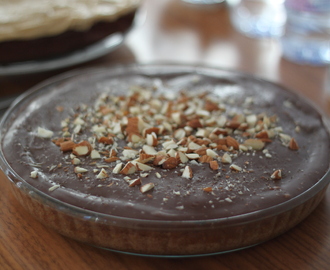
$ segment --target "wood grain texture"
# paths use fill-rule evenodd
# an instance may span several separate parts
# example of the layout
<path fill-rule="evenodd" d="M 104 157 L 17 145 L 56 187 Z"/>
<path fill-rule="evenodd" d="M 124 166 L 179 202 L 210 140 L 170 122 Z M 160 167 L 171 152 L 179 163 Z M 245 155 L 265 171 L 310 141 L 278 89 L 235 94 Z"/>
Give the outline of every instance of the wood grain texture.
<path fill-rule="evenodd" d="M 111 252 L 86 245 L 64 237 L 43 226 L 27 213 L 14 197 L 6 180 L 0 175 L 0 269 L 7 270 L 82 269 L 135 269 L 139 270 L 196 269 L 305 269 L 329 269 L 330 261 L 330 189 L 315 211 L 303 222 L 285 234 L 270 241 L 248 249 L 226 254 L 206 257 L 174 259 L 153 258 L 133 256 Z M 159 61 L 203 64 L 243 71 L 281 84 L 302 94 L 324 109 L 326 109 L 328 93 L 325 88 L 327 69 L 318 67 L 300 66 L 282 59 L 278 40 L 256 40 L 245 37 L 234 31 L 229 20 L 228 11 L 225 6 L 210 10 L 183 5 L 179 0 L 146 0 L 142 9 L 146 13 L 145 20 L 128 34 L 125 44 L 105 57 L 73 68 L 88 67 L 103 64 L 114 64 L 134 62 L 150 62 Z M 67 70 L 57 71 L 25 76 L 0 77 L 0 97 L 23 92 L 40 81 Z"/>

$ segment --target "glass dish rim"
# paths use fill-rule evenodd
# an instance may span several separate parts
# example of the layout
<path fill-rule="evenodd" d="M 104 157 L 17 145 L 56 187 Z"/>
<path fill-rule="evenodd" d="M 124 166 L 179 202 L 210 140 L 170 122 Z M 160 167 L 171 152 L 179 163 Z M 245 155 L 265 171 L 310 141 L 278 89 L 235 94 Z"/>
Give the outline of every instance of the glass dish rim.
<path fill-rule="evenodd" d="M 162 63 L 140 63 L 113 65 L 101 65 L 90 68 L 77 69 L 54 76 L 34 86 L 19 96 L 13 103 L 3 116 L 0 123 L 0 168 L 5 174 L 8 181 L 12 182 L 18 189 L 17 183 L 22 183 L 27 190 L 25 193 L 33 192 L 40 198 L 50 206 L 71 216 L 83 218 L 87 216 L 95 218 L 99 223 L 116 222 L 117 225 L 122 223 L 130 227 L 129 224 L 137 224 L 146 225 L 152 227 L 158 225 L 166 226 L 171 224 L 171 228 L 198 224 L 201 225 L 217 224 L 223 226 L 234 226 L 240 224 L 253 222 L 274 216 L 289 211 L 306 202 L 325 188 L 330 183 L 330 169 L 312 186 L 300 194 L 282 203 L 259 210 L 233 216 L 202 220 L 159 220 L 130 218 L 102 213 L 86 209 L 81 208 L 59 200 L 39 190 L 27 182 L 15 172 L 7 162 L 2 150 L 2 140 L 6 125 L 10 118 L 11 113 L 17 109 L 21 104 L 28 101 L 38 93 L 43 91 L 47 88 L 87 74 L 94 75 L 104 73 L 108 74 L 112 71 L 120 72 L 129 70 L 137 74 L 146 75 L 145 71 L 149 70 L 149 74 L 157 75 L 157 69 L 171 68 L 170 72 L 164 72 L 168 74 L 174 74 L 179 70 L 186 72 L 201 72 L 208 75 L 208 72 L 221 72 L 221 74 L 228 74 L 250 79 L 278 87 L 297 96 L 303 100 L 319 113 L 322 122 L 329 134 L 329 118 L 312 102 L 299 94 L 280 85 L 250 74 L 239 71 L 197 64 L 195 65 L 188 64 L 168 63 L 160 62 Z"/>

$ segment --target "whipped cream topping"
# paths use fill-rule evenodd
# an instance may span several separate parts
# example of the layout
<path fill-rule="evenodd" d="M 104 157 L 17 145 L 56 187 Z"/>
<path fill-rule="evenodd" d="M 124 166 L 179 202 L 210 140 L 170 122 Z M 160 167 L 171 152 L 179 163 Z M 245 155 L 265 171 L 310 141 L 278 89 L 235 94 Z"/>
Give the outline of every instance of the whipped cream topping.
<path fill-rule="evenodd" d="M 25 0 L 1 0 L 0 17 L 0 41 L 20 39 L 31 39 L 60 34 L 68 30 L 74 30 L 83 31 L 89 29 L 95 23 L 101 21 L 114 21 L 119 17 L 130 12 L 138 7 L 140 0 L 35 0 L 31 1 Z"/>

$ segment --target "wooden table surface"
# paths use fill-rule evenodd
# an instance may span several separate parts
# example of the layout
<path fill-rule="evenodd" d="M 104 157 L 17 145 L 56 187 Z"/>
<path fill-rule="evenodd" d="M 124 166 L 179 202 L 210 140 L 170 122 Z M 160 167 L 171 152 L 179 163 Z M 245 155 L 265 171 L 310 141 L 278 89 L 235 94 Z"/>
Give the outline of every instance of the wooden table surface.
<path fill-rule="evenodd" d="M 330 269 L 330 189 L 317 209 L 307 219 L 290 231 L 275 239 L 246 250 L 214 256 L 178 259 L 141 257 L 121 254 L 95 248 L 66 238 L 45 227 L 39 223 L 22 208 L 10 192 L 8 184 L 1 175 L 0 184 L 0 269 L 139 269 L 143 270 L 166 269 L 294 269 Z M 137 62 L 177 62 L 208 65 L 243 71 L 283 85 L 305 96 L 327 111 L 327 92 L 330 88 L 327 68 L 296 65 L 281 58 L 281 50 L 277 40 L 258 40 L 245 37 L 232 29 L 226 5 L 210 9 L 184 5 L 178 0 L 146 0 L 141 10 L 143 19 L 129 33 L 124 44 L 106 56 L 88 63 L 80 65 L 79 67 L 90 67 L 102 64 L 115 64 Z M 59 70 L 40 74 L 0 77 L 0 98 L 3 99 L 11 95 L 20 93 L 41 81 L 66 70 Z"/>

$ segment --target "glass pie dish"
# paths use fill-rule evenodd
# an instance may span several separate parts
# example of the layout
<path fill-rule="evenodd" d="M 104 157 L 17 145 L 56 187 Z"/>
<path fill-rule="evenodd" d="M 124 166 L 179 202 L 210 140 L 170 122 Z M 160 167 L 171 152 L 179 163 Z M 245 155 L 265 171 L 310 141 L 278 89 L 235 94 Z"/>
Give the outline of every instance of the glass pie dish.
<path fill-rule="evenodd" d="M 329 183 L 329 137 L 327 119 L 304 98 L 275 84 L 242 73 L 209 67 L 166 64 L 133 65 L 79 70 L 60 75 L 36 86 L 18 98 L 2 118 L 0 164 L 18 201 L 40 222 L 63 235 L 91 245 L 115 251 L 146 256 L 175 257 L 201 256 L 227 252 L 249 247 L 271 239 L 292 228 L 308 216 L 321 201 Z M 131 119 L 143 119 L 144 131 L 136 137 L 130 136 L 129 127 L 134 125 Z M 80 153 L 77 148 L 86 144 L 91 145 L 88 153 Z M 69 150 L 62 148 L 64 142 L 75 142 Z M 175 166 L 164 166 L 171 157 L 175 159 Z M 185 130 L 186 136 L 176 138 L 177 130 Z M 197 116 L 202 125 L 189 125 Z M 156 163 L 157 157 L 166 152 L 162 163 Z M 150 138 L 157 138 L 159 145 L 148 143 Z M 178 108 L 184 108 L 181 118 L 177 118 Z M 149 160 L 142 163 L 142 154 L 149 155 Z M 184 140 L 188 140 L 190 147 L 181 147 Z M 127 174 L 128 164 L 136 168 Z M 191 113 L 191 103 L 196 105 L 195 111 Z M 157 152 L 149 153 L 151 144 Z M 205 107 L 212 104 L 212 109 L 200 109 Z M 103 138 L 115 139 L 108 143 Z M 145 131 L 151 127 L 154 133 Z M 207 154 L 200 154 L 203 148 Z M 118 154 L 112 156 L 114 149 Z"/>

